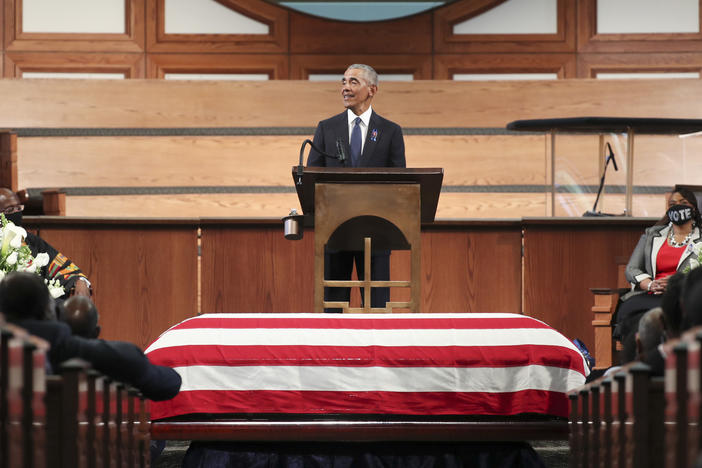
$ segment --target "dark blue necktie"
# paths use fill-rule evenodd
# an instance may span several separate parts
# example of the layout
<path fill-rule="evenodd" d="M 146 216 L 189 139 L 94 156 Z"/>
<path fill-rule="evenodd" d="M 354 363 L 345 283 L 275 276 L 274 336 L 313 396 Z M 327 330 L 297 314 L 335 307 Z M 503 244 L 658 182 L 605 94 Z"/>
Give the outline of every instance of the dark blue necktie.
<path fill-rule="evenodd" d="M 350 143 L 351 157 L 351 162 L 353 167 L 358 167 L 360 160 L 361 156 L 362 140 L 362 134 L 360 126 L 361 118 L 357 117 L 354 121 L 355 124 L 352 130 Z"/>

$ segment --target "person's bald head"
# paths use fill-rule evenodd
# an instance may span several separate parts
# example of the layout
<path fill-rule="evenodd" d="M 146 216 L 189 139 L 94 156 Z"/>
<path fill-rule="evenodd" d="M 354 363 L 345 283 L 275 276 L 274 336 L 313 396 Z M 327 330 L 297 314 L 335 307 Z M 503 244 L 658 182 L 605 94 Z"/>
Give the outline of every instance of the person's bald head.
<path fill-rule="evenodd" d="M 61 315 L 61 320 L 68 324 L 72 330 L 72 334 L 86 338 L 97 338 L 100 333 L 100 326 L 98 325 L 99 315 L 96 306 L 88 297 L 75 295 L 66 300 L 63 304 Z"/>
<path fill-rule="evenodd" d="M 19 205 L 20 201 L 16 193 L 9 189 L 10 188 L 0 187 L 0 211 L 12 206 Z"/>

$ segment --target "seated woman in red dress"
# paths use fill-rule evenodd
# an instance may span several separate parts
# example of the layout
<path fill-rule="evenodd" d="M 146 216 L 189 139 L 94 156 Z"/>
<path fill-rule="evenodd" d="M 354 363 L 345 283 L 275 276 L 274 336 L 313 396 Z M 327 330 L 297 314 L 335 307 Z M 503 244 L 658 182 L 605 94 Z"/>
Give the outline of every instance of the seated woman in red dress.
<path fill-rule="evenodd" d="M 672 193 L 668 203 L 668 210 L 660 221 L 646 230 L 634 250 L 626 268 L 626 278 L 632 285 L 632 291 L 624 295 L 617 312 L 617 321 L 614 333 L 614 337 L 622 341 L 625 351 L 624 361 L 632 360 L 634 356 L 627 356 L 627 350 L 632 350 L 639 319 L 647 311 L 661 305 L 662 295 L 666 290 L 669 277 L 679 271 L 685 271 L 695 264 L 702 249 L 702 238 L 700 234 L 702 223 L 696 197 L 692 191 L 681 188 Z"/>

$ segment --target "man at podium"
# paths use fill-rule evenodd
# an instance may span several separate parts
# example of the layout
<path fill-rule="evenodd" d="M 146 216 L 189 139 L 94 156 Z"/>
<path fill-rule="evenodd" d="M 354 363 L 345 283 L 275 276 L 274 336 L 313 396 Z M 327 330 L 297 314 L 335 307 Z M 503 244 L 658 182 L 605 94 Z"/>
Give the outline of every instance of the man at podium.
<path fill-rule="evenodd" d="M 353 64 L 348 67 L 342 79 L 341 93 L 345 111 L 328 119 L 319 122 L 314 135 L 313 145 L 329 155 L 337 155 L 336 159 L 321 154 L 312 147 L 306 165 L 320 167 L 406 167 L 403 134 L 399 125 L 382 117 L 373 111 L 371 102 L 378 89 L 378 75 L 372 67 L 362 64 Z M 354 262 L 360 280 L 364 277 L 363 251 L 334 251 L 327 249 L 325 253 L 325 278 L 329 280 L 350 280 Z M 376 280 L 389 280 L 390 273 L 389 251 L 372 252 L 371 259 L 371 279 Z M 325 288 L 325 301 L 350 301 L 350 288 Z M 389 298 L 389 288 L 373 288 L 371 294 L 371 307 L 384 307 Z M 326 309 L 327 312 L 340 312 L 340 309 Z"/>

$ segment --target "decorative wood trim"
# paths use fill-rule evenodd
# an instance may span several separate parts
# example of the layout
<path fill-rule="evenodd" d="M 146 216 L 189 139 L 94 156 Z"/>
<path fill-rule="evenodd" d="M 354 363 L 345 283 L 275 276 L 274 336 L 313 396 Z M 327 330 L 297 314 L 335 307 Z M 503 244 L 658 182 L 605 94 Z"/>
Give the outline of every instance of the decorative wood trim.
<path fill-rule="evenodd" d="M 0 187 L 6 187 L 16 192 L 18 189 L 18 170 L 17 147 L 17 134 L 9 131 L 0 131 Z"/>
<path fill-rule="evenodd" d="M 20 78 L 23 72 L 65 72 L 88 73 L 124 73 L 126 78 L 145 78 L 144 64 L 145 60 L 143 54 L 109 53 L 93 54 L 47 52 L 39 53 L 7 52 L 5 56 L 6 65 L 4 71 L 4 78 Z"/>
<path fill-rule="evenodd" d="M 576 77 L 576 54 L 471 54 L 469 55 L 434 55 L 434 79 L 445 80 L 452 80 L 453 74 L 460 73 L 557 73 L 559 79 Z"/>
<path fill-rule="evenodd" d="M 288 11 L 284 8 L 272 5 L 262 0 L 215 0 L 230 9 L 269 26 L 271 32 L 267 35 L 259 34 L 165 34 L 165 0 L 147 0 L 147 48 L 149 52 L 207 52 L 230 53 L 282 53 L 288 50 Z"/>
<path fill-rule="evenodd" d="M 453 26 L 465 20 L 478 15 L 501 4 L 505 0 L 462 0 L 438 9 L 434 12 L 434 48 L 437 53 L 496 52 L 571 52 L 575 50 L 576 28 L 576 13 L 575 2 L 568 0 L 558 0 L 557 7 L 557 34 L 505 34 L 497 35 L 475 34 L 453 34 Z"/>
<path fill-rule="evenodd" d="M 299 13 L 290 12 L 290 52 L 297 54 L 337 54 L 341 53 L 352 54 L 428 54 L 432 52 L 432 13 L 428 12 L 394 20 L 374 22 L 350 22 L 325 19 Z"/>
<path fill-rule="evenodd" d="M 207 55 L 199 54 L 149 54 L 147 60 L 147 78 L 156 78 L 163 79 L 166 73 L 266 73 L 270 79 L 287 79 L 289 75 L 288 55 L 226 54 Z"/>
<path fill-rule="evenodd" d="M 702 31 L 695 33 L 635 34 L 597 34 L 597 17 L 596 0 L 578 0 L 578 15 L 579 19 L 578 32 L 578 52 L 617 52 L 642 53 L 675 51 L 680 52 L 699 52 L 702 48 Z M 702 24 L 702 0 L 699 11 L 701 26 Z"/>
<path fill-rule="evenodd" d="M 612 54 L 578 54 L 577 65 L 577 78 L 595 78 L 598 72 L 702 72 L 702 56 L 698 53 L 648 53 L 644 54 L 624 53 Z"/>
<path fill-rule="evenodd" d="M 145 10 L 142 0 L 125 0 L 125 16 L 126 21 L 124 34 L 74 33 L 26 33 L 22 31 L 22 0 L 5 0 L 4 35 L 6 52 L 17 51 L 27 51 L 90 52 L 143 52 L 145 36 Z"/>
<path fill-rule="evenodd" d="M 321 73 L 337 73 L 341 76 L 347 67 L 353 63 L 366 63 L 372 66 L 379 73 L 411 73 L 415 80 L 428 80 L 432 78 L 432 57 L 428 54 L 416 55 L 291 55 L 291 69 L 290 78 L 306 80 L 310 74 Z"/>

